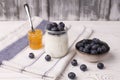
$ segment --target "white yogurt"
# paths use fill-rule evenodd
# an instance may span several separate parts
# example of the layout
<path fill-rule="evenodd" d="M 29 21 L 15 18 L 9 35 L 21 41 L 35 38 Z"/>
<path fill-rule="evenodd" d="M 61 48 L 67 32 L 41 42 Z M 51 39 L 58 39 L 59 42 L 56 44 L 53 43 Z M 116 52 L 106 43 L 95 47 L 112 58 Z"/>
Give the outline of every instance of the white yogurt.
<path fill-rule="evenodd" d="M 68 50 L 68 37 L 67 32 L 57 35 L 49 34 L 49 31 L 46 31 L 45 38 L 45 50 L 47 54 L 48 54 L 52 57 L 58 58 L 62 57 L 66 55 Z"/>

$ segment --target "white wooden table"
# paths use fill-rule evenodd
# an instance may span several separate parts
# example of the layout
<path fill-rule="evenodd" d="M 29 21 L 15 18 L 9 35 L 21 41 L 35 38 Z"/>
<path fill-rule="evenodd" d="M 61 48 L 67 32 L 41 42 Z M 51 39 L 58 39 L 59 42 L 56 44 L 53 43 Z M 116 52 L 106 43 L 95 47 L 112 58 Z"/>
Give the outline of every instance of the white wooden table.
<path fill-rule="evenodd" d="M 65 21 L 64 20 L 65 24 L 72 25 L 79 25 L 78 29 L 79 28 L 80 28 L 81 25 L 86 25 L 84 26 L 89 27 L 91 28 L 96 32 L 102 33 L 105 34 L 113 35 L 120 38 L 120 22 L 118 21 L 108 21 L 110 22 L 104 21 Z M 38 79 L 25 75 L 15 72 L 1 68 L 0 69 L 0 80 L 22 80 L 20 79 L 24 80 L 28 79 L 31 80 L 35 79 L 33 80 L 38 80 Z M 0 37 L 1 37 L 16 29 L 16 28 L 26 22 L 24 21 L 0 21 Z"/>

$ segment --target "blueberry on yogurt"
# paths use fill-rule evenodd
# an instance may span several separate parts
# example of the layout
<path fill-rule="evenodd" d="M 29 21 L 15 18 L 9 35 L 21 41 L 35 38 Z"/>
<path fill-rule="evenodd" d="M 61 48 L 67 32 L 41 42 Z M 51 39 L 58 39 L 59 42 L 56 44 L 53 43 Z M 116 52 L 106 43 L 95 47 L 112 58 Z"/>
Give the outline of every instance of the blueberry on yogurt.
<path fill-rule="evenodd" d="M 64 31 L 65 30 L 64 27 L 65 29 L 65 24 L 62 22 L 61 22 L 58 24 L 54 22 L 53 23 L 49 23 L 47 26 L 47 30 L 54 31 Z"/>

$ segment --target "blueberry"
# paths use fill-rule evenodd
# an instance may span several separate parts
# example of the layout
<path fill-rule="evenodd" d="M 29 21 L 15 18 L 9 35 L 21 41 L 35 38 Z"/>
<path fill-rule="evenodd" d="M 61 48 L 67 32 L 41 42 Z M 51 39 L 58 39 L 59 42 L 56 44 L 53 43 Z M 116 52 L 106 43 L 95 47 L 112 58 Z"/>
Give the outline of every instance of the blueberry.
<path fill-rule="evenodd" d="M 90 50 L 85 48 L 84 47 L 83 52 L 88 53 L 90 53 Z"/>
<path fill-rule="evenodd" d="M 29 53 L 29 58 L 33 59 L 35 57 L 33 53 Z"/>
<path fill-rule="evenodd" d="M 51 60 L 51 56 L 50 55 L 46 55 L 45 58 L 46 61 L 50 61 Z"/>
<path fill-rule="evenodd" d="M 85 44 L 88 44 L 92 41 L 89 39 L 84 39 L 81 41 Z"/>
<path fill-rule="evenodd" d="M 47 27 L 48 30 L 51 30 L 52 26 L 53 28 L 52 24 L 48 24 Z"/>
<path fill-rule="evenodd" d="M 58 26 L 58 27 L 60 31 L 64 31 L 65 24 L 62 22 L 60 22 Z"/>
<path fill-rule="evenodd" d="M 83 39 L 82 42 L 83 43 L 85 44 L 89 42 L 87 39 Z"/>
<path fill-rule="evenodd" d="M 83 53 L 84 48 L 83 47 L 79 47 L 79 51 L 82 51 Z"/>
<path fill-rule="evenodd" d="M 91 47 L 92 46 L 96 44 L 93 42 L 90 43 Z"/>
<path fill-rule="evenodd" d="M 76 78 L 76 74 L 74 72 L 70 72 L 69 74 L 68 72 L 68 77 L 71 79 L 75 79 Z"/>
<path fill-rule="evenodd" d="M 64 27 L 62 27 L 59 25 L 58 24 L 58 28 L 60 31 L 64 31 Z"/>
<path fill-rule="evenodd" d="M 80 67 L 80 68 L 82 71 L 86 71 L 87 70 L 87 66 L 84 64 L 83 63 Z"/>
<path fill-rule="evenodd" d="M 60 30 L 56 27 L 52 27 L 51 30 L 52 31 L 58 31 Z"/>
<path fill-rule="evenodd" d="M 110 48 L 107 43 L 103 42 L 103 44 L 106 48 L 107 50 L 105 51 L 109 51 L 110 49 Z"/>
<path fill-rule="evenodd" d="M 97 50 L 91 50 L 91 52 L 89 53 L 93 54 L 97 54 L 98 53 Z"/>
<path fill-rule="evenodd" d="M 98 47 L 97 50 L 98 53 L 102 53 L 103 52 L 101 47 Z"/>
<path fill-rule="evenodd" d="M 88 44 L 84 47 L 89 50 L 91 49 L 91 45 L 89 44 Z"/>
<path fill-rule="evenodd" d="M 102 63 L 98 63 L 97 66 L 99 69 L 103 69 L 104 68 L 104 64 Z"/>
<path fill-rule="evenodd" d="M 83 47 L 85 45 L 83 43 L 79 42 L 76 44 L 76 48 L 79 49 L 79 47 Z"/>
<path fill-rule="evenodd" d="M 76 59 L 73 59 L 71 63 L 73 66 L 77 66 L 78 64 Z"/>
<path fill-rule="evenodd" d="M 63 29 L 65 26 L 66 25 L 62 22 L 60 22 L 59 24 Z"/>
<path fill-rule="evenodd" d="M 92 46 L 92 49 L 97 50 L 97 49 L 99 46 L 100 45 L 96 44 Z"/>
<path fill-rule="evenodd" d="M 54 27 L 58 27 L 57 23 L 53 22 L 52 25 Z"/>
<path fill-rule="evenodd" d="M 93 38 L 92 41 L 96 43 L 99 43 L 101 41 L 99 39 L 95 38 Z"/>
<path fill-rule="evenodd" d="M 106 52 L 107 52 L 107 48 L 103 45 L 101 48 L 103 53 Z"/>

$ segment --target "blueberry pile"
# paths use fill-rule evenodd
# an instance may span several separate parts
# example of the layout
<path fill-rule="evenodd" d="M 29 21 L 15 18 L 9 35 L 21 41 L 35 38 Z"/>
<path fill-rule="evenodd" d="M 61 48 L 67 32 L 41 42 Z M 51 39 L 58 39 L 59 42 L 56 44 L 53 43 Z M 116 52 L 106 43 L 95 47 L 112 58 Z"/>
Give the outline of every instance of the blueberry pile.
<path fill-rule="evenodd" d="M 78 42 L 77 43 L 75 47 L 76 47 L 76 49 L 82 52 L 89 54 L 94 54 L 92 55 L 96 54 L 100 54 L 108 52 L 110 49 L 110 48 L 107 43 L 104 42 L 96 38 L 92 38 L 94 39 L 84 39 Z"/>
<path fill-rule="evenodd" d="M 54 22 L 53 23 L 49 23 L 47 26 L 47 30 L 52 31 L 64 31 L 65 29 L 65 24 L 62 22 L 61 22 L 58 24 Z"/>

